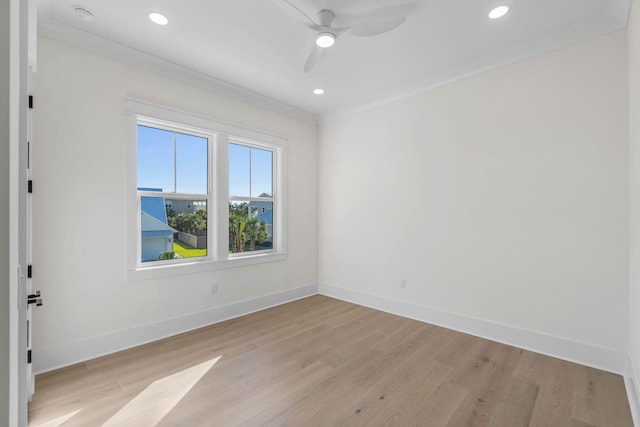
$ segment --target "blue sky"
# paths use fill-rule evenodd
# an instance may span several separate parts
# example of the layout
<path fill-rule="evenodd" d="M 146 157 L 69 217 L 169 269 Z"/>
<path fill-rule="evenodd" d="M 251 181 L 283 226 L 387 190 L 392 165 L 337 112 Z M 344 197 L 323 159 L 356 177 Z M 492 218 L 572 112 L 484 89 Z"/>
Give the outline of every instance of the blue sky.
<path fill-rule="evenodd" d="M 165 192 L 175 192 L 197 194 L 207 194 L 207 166 L 208 162 L 207 139 L 200 137 L 167 131 L 139 125 L 137 154 L 138 168 L 138 187 L 160 188 Z M 234 144 L 229 144 L 230 196 L 257 197 L 263 193 L 272 194 L 272 152 L 255 148 Z M 174 134 L 175 138 L 175 157 L 174 154 Z"/>
<path fill-rule="evenodd" d="M 259 197 L 262 193 L 272 194 L 272 152 L 270 151 L 253 148 L 235 144 L 229 144 L 229 153 L 230 161 L 229 165 L 230 171 L 229 183 L 230 187 L 230 196 Z"/>

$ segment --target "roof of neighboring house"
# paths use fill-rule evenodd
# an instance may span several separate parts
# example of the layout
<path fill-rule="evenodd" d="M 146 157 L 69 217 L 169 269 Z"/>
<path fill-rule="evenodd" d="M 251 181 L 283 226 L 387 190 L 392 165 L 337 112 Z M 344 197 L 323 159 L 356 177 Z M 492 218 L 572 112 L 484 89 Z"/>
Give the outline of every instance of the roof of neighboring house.
<path fill-rule="evenodd" d="M 146 213 L 166 225 L 167 221 L 165 202 L 163 197 L 157 197 L 141 196 L 141 208 L 142 212 Z"/>
<path fill-rule="evenodd" d="M 143 211 L 141 217 L 141 222 L 142 238 L 162 238 L 171 237 L 176 230 L 147 213 Z"/>

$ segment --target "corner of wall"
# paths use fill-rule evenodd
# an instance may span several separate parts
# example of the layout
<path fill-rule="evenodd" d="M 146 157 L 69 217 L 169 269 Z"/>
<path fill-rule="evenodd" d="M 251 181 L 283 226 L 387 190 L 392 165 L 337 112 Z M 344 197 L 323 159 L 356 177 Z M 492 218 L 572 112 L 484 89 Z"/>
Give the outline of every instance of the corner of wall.
<path fill-rule="evenodd" d="M 627 369 L 624 352 L 620 350 L 601 347 L 511 326 L 450 312 L 427 306 L 387 298 L 359 291 L 320 283 L 319 288 L 320 294 L 435 325 L 458 331 L 479 337 L 584 365 L 622 375 Z"/>
<path fill-rule="evenodd" d="M 630 408 L 633 419 L 635 425 L 640 425 L 640 403 L 637 386 L 638 382 L 638 377 L 635 370 L 631 356 L 628 353 L 627 358 L 627 366 L 626 375 L 624 375 L 624 380 Z"/>

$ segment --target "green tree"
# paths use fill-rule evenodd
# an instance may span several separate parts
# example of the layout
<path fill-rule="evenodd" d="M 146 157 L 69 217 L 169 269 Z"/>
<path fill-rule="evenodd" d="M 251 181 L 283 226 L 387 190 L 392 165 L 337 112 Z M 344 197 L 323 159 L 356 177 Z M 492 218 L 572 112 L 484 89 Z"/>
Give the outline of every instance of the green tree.
<path fill-rule="evenodd" d="M 256 249 L 256 243 L 261 243 L 265 241 L 268 236 L 268 234 L 265 221 L 258 221 L 258 217 L 251 217 L 247 222 L 244 230 L 247 237 L 249 241 L 249 250 L 252 251 Z"/>
<path fill-rule="evenodd" d="M 192 213 L 181 213 L 174 216 L 168 217 L 168 225 L 180 231 L 193 234 L 198 230 L 207 230 L 207 211 L 204 209 L 199 209 Z"/>
<path fill-rule="evenodd" d="M 229 203 L 229 251 L 232 253 L 243 252 L 246 239 L 246 225 L 248 221 L 248 202 L 242 202 L 240 203 Z"/>
<path fill-rule="evenodd" d="M 197 210 L 191 214 L 193 216 L 194 220 L 194 225 L 196 230 L 207 230 L 207 210 L 205 209 L 199 209 Z"/>
<path fill-rule="evenodd" d="M 229 203 L 229 216 L 236 216 L 236 217 L 248 219 L 248 203 L 246 202 L 243 202 L 239 203 Z"/>
<path fill-rule="evenodd" d="M 244 243 L 246 239 L 245 234 L 246 221 L 245 218 L 237 215 L 230 215 L 229 220 L 229 248 L 230 252 L 235 253 L 244 251 Z"/>
<path fill-rule="evenodd" d="M 175 228 L 179 230 L 187 233 L 191 233 L 194 228 L 195 222 L 193 216 L 190 214 L 185 213 L 181 213 L 175 216 L 175 224 L 176 224 Z"/>
<path fill-rule="evenodd" d="M 256 245 L 265 242 L 269 235 L 265 221 L 258 221 L 256 208 L 254 207 L 254 215 L 249 216 L 250 205 L 246 202 L 239 203 L 229 203 L 229 252 L 234 253 L 241 252 L 247 250 L 252 251 L 256 249 Z M 246 247 L 248 241 L 248 249 Z"/>

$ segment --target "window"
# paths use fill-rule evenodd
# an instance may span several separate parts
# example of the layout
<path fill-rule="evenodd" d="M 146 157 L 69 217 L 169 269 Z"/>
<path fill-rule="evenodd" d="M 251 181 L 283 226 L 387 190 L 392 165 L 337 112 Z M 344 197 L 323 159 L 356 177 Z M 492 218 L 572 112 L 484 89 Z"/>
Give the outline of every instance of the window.
<path fill-rule="evenodd" d="M 133 280 L 278 260 L 286 258 L 286 224 L 284 216 L 285 181 L 284 172 L 286 141 L 278 137 L 217 122 L 133 100 L 127 100 L 128 125 L 127 136 L 128 157 L 127 260 L 128 277 Z"/>
<path fill-rule="evenodd" d="M 199 135 L 175 131 L 166 125 L 162 128 L 146 125 L 144 121 L 139 121 L 137 127 L 137 191 L 140 208 L 140 259 L 142 263 L 153 262 L 167 262 L 208 256 L 207 247 L 209 218 L 206 206 L 210 198 L 209 189 L 209 165 L 210 137 L 203 134 Z M 197 203 L 198 209 L 193 208 Z"/>
<path fill-rule="evenodd" d="M 273 239 L 273 211 L 274 203 L 273 180 L 273 151 L 267 149 L 254 147 L 233 141 L 229 146 L 229 253 L 238 253 L 272 249 Z"/>

